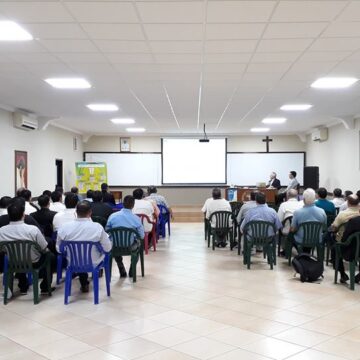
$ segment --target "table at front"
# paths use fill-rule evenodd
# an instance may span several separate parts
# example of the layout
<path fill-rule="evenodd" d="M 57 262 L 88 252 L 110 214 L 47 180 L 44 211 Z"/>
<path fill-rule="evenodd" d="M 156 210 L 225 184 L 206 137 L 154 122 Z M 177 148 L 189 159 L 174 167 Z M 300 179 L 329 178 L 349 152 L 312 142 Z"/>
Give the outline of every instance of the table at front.
<path fill-rule="evenodd" d="M 276 196 L 278 192 L 278 190 L 277 189 L 267 188 L 255 188 L 257 187 L 251 188 L 241 188 L 239 187 L 235 190 L 237 190 L 237 201 L 242 202 L 246 201 L 250 198 L 250 194 L 252 191 L 256 191 L 264 193 L 266 197 L 266 202 L 269 203 L 275 203 Z M 226 189 L 226 193 L 227 191 L 229 189 Z"/>

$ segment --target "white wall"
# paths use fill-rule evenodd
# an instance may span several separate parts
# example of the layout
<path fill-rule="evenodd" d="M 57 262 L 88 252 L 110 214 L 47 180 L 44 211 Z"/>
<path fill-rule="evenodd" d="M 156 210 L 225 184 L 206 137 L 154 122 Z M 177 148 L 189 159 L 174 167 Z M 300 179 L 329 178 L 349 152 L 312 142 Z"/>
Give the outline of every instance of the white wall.
<path fill-rule="evenodd" d="M 64 183 L 65 191 L 75 184 L 75 162 L 82 160 L 83 147 L 82 146 L 81 137 L 79 137 L 77 152 L 73 150 L 73 138 L 75 134 L 49 125 L 46 130 L 26 131 L 14 128 L 13 126 L 11 113 L 0 109 L 0 157 L 1 161 L 0 174 L 0 196 L 9 195 L 13 197 L 15 190 L 14 150 L 28 151 L 28 186 L 34 196 L 38 196 L 45 189 L 53 190 L 56 182 L 56 174 L 55 159 L 63 159 Z"/>
<path fill-rule="evenodd" d="M 331 192 L 336 186 L 346 190 L 356 191 L 360 189 L 359 150 L 359 132 L 360 124 L 358 120 L 354 130 L 348 130 L 341 124 L 329 128 L 328 140 L 323 142 L 312 142 L 308 135 L 307 144 L 307 164 L 310 166 L 319 166 L 320 180 L 320 186 L 324 186 Z"/>

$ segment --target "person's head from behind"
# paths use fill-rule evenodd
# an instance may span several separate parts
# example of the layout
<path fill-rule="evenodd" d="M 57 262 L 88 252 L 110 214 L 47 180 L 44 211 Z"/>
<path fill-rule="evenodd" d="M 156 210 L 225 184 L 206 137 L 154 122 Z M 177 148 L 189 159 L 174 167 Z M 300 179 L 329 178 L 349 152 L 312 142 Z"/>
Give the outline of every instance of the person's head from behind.
<path fill-rule="evenodd" d="M 360 197 L 360 190 L 359 190 L 356 192 L 356 195 L 359 199 Z"/>
<path fill-rule="evenodd" d="M 45 195 L 49 197 L 50 199 L 51 197 L 51 191 L 49 190 L 44 190 L 42 194 L 43 195 Z"/>
<path fill-rule="evenodd" d="M 340 188 L 336 188 L 333 190 L 333 194 L 335 198 L 342 198 L 342 190 Z"/>
<path fill-rule="evenodd" d="M 101 202 L 102 202 L 103 198 L 102 192 L 100 191 L 94 191 L 92 194 L 92 198 L 94 203 Z"/>
<path fill-rule="evenodd" d="M 55 191 L 51 193 L 51 199 L 53 203 L 60 202 L 61 202 L 62 196 L 62 195 L 59 191 Z"/>
<path fill-rule="evenodd" d="M 214 188 L 212 191 L 212 196 L 214 200 L 221 199 L 221 190 L 218 188 Z"/>
<path fill-rule="evenodd" d="M 266 199 L 265 194 L 264 194 L 260 192 L 259 192 L 255 194 L 257 195 L 256 196 L 255 199 L 257 204 L 260 205 L 264 205 L 266 203 Z"/>
<path fill-rule="evenodd" d="M 290 200 L 288 199 L 292 199 L 296 198 L 297 200 L 298 192 L 298 191 L 294 189 L 290 189 L 287 193 L 287 199 Z"/>
<path fill-rule="evenodd" d="M 81 200 L 83 201 L 78 202 L 76 206 L 77 219 L 78 218 L 90 218 L 92 214 L 91 204 L 90 202 L 86 200 Z"/>
<path fill-rule="evenodd" d="M 275 172 L 271 172 L 270 177 L 270 179 L 275 179 L 277 175 Z"/>
<path fill-rule="evenodd" d="M 358 207 L 359 205 L 360 198 L 356 195 L 354 194 L 350 194 L 352 195 L 349 195 L 347 199 L 348 207 Z"/>
<path fill-rule="evenodd" d="M 86 194 L 86 196 L 88 199 L 92 199 L 93 194 L 93 190 L 88 190 Z"/>
<path fill-rule="evenodd" d="M 32 194 L 30 190 L 26 189 L 22 191 L 20 195 L 21 197 L 25 199 L 25 201 L 30 202 L 31 200 Z"/>
<path fill-rule="evenodd" d="M 22 192 L 27 189 L 25 187 L 21 187 L 17 189 L 16 192 L 16 196 L 19 197 L 20 197 Z"/>
<path fill-rule="evenodd" d="M 135 202 L 135 200 L 133 196 L 132 195 L 129 195 L 125 196 L 125 197 L 123 201 L 123 205 L 125 209 L 132 210 L 134 206 Z"/>
<path fill-rule="evenodd" d="M 78 198 L 76 194 L 70 193 L 68 193 L 65 197 L 65 205 L 67 209 L 74 208 L 75 208 L 78 202 Z"/>
<path fill-rule="evenodd" d="M 154 186 L 149 186 L 147 190 L 148 194 L 149 195 L 158 193 L 157 192 L 157 188 Z"/>
<path fill-rule="evenodd" d="M 71 189 L 71 193 L 78 194 L 79 193 L 79 189 L 75 186 L 74 185 Z"/>
<path fill-rule="evenodd" d="M 323 200 L 327 198 L 328 193 L 326 189 L 326 188 L 321 187 L 321 188 L 318 189 L 317 194 L 319 198 L 319 199 L 323 199 Z"/>
<path fill-rule="evenodd" d="M 290 171 L 289 176 L 290 179 L 292 179 L 296 178 L 297 174 L 296 171 Z"/>
<path fill-rule="evenodd" d="M 40 197 L 39 195 L 38 202 L 39 206 L 43 209 L 44 208 L 48 208 L 50 204 L 50 198 L 46 195 L 41 195 Z"/>
<path fill-rule="evenodd" d="M 133 193 L 133 197 L 137 200 L 141 200 L 143 198 L 144 194 L 144 193 L 143 189 L 139 188 L 138 188 L 134 190 Z"/>
<path fill-rule="evenodd" d="M 316 194 L 314 189 L 310 188 L 309 188 L 305 190 L 303 194 L 303 198 L 305 205 L 311 205 L 315 202 L 316 198 Z"/>
<path fill-rule="evenodd" d="M 353 192 L 349 190 L 347 190 L 344 192 L 344 196 L 347 201 L 347 199 L 348 197 L 353 194 Z"/>
<path fill-rule="evenodd" d="M 64 190 L 62 186 L 57 186 L 59 185 L 55 186 L 55 190 L 53 191 L 57 191 L 61 193 L 61 196 L 64 192 Z"/>
<path fill-rule="evenodd" d="M 101 191 L 103 192 L 107 192 L 108 188 L 108 184 L 106 183 L 102 183 L 101 186 Z"/>
<path fill-rule="evenodd" d="M 257 192 L 256 191 L 252 191 L 250 194 L 250 199 L 251 201 L 255 201 L 256 200 L 256 196 Z"/>
<path fill-rule="evenodd" d="M 20 221 L 24 219 L 25 207 L 25 202 L 24 198 L 19 197 L 15 197 L 11 202 L 7 209 L 9 217 L 10 222 Z"/>
<path fill-rule="evenodd" d="M 0 200 L 0 208 L 3 209 L 7 209 L 10 204 L 12 200 L 12 198 L 8 196 L 3 196 Z"/>

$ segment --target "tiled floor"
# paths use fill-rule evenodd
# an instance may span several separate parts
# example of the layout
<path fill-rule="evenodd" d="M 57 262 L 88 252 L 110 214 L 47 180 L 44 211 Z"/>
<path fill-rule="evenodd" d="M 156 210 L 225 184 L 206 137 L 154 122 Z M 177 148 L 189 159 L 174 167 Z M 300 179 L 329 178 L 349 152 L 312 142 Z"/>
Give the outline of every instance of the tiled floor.
<path fill-rule="evenodd" d="M 360 285 L 354 293 L 344 286 L 333 284 L 333 270 L 326 268 L 325 278 L 321 283 L 303 284 L 293 277 L 293 272 L 282 258 L 272 272 L 259 254 L 254 260 L 250 271 L 242 265 L 242 259 L 228 249 L 209 250 L 203 240 L 203 224 L 173 224 L 171 238 L 160 240 L 156 254 L 152 252 L 145 258 L 146 278 L 139 278 L 135 286 L 129 279 L 119 280 L 115 268 L 113 274 L 111 298 L 106 298 L 102 283 L 100 302 L 97 306 L 93 305 L 92 293 L 79 294 L 77 281 L 73 287 L 73 296 L 68 306 L 63 306 L 63 283 L 55 292 L 52 298 L 43 298 L 39 305 L 33 306 L 31 295 L 19 296 L 7 305 L 0 307 L 0 359 L 24 359 L 28 360 L 45 359 L 101 360 L 129 359 L 150 360 L 187 360 L 202 359 L 225 360 L 264 360 L 268 359 L 321 360 L 360 359 Z"/>

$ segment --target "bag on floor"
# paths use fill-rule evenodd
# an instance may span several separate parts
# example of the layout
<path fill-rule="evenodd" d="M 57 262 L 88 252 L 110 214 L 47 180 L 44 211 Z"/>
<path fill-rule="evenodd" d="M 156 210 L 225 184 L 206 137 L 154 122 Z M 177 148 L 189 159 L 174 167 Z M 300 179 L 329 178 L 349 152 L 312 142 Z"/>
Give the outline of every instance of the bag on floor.
<path fill-rule="evenodd" d="M 320 261 L 315 257 L 310 254 L 306 253 L 301 253 L 292 260 L 292 264 L 295 271 L 300 274 L 300 278 L 301 282 L 313 282 L 317 280 L 321 277 L 323 277 L 324 267 L 323 262 Z"/>

